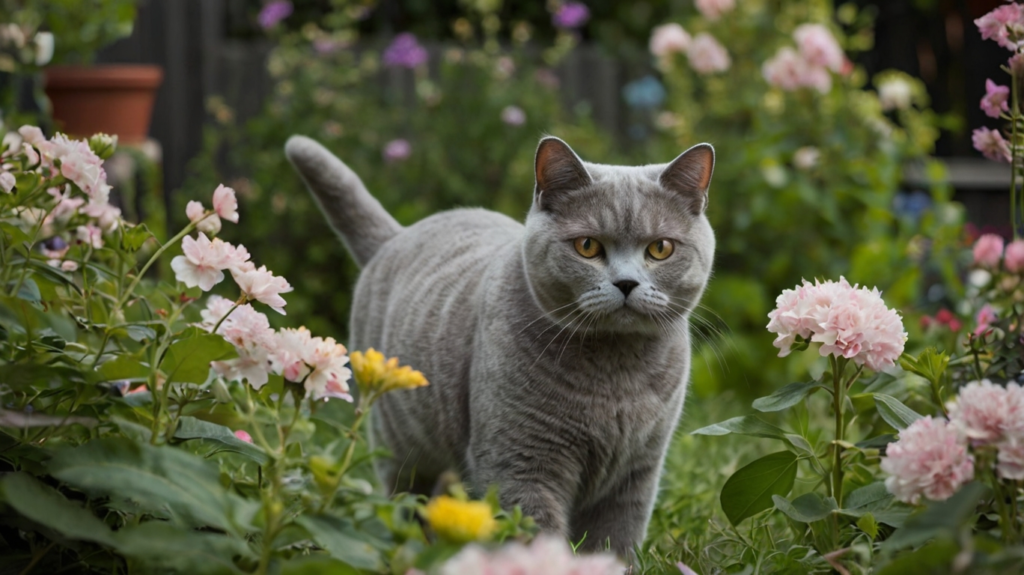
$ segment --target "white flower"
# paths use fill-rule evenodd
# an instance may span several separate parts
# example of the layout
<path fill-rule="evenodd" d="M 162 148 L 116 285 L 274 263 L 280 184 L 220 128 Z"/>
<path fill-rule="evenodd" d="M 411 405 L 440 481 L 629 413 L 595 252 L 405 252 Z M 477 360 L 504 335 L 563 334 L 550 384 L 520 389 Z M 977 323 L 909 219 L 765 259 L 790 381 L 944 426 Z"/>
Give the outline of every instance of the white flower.
<path fill-rule="evenodd" d="M 5 170 L 0 170 L 0 190 L 6 193 L 11 193 L 13 189 L 16 184 L 16 179 L 14 175 L 9 172 Z"/>
<path fill-rule="evenodd" d="M 240 305 L 225 318 L 234 304 L 228 300 L 212 295 L 202 313 L 204 321 L 201 325 L 209 329 L 221 321 L 217 332 L 234 345 L 240 357 L 228 360 L 213 362 L 212 366 L 216 372 L 227 379 L 239 381 L 245 380 L 257 390 L 268 381 L 268 375 L 271 370 L 271 350 L 275 345 L 275 333 L 270 327 L 267 317 L 248 304 Z"/>
<path fill-rule="evenodd" d="M 238 205 L 234 190 L 221 184 L 215 191 L 213 195 L 213 206 L 215 211 L 220 218 L 236 224 L 239 220 L 239 215 L 237 212 Z"/>
<path fill-rule="evenodd" d="M 102 160 L 94 153 L 86 142 L 77 140 L 72 140 L 63 134 L 57 134 L 50 142 L 50 148 L 43 152 L 54 160 L 60 160 L 60 172 L 64 177 L 73 182 L 92 199 L 106 201 L 109 194 L 109 188 L 106 184 L 106 174 L 102 166 Z"/>
<path fill-rule="evenodd" d="M 906 109 L 911 106 L 913 95 L 913 89 L 909 82 L 899 77 L 893 77 L 883 82 L 877 86 L 878 96 L 883 110 L 902 109 Z"/>
<path fill-rule="evenodd" d="M 114 231 L 118 226 L 121 213 L 120 209 L 108 203 L 90 203 L 80 209 L 80 212 L 89 217 L 95 219 L 98 226 L 106 232 Z"/>
<path fill-rule="evenodd" d="M 206 210 L 200 202 L 196 201 L 189 201 L 186 206 L 186 214 L 189 220 L 194 223 L 198 222 L 196 229 L 203 233 L 214 235 L 220 231 L 222 226 L 219 216 L 215 214 L 206 215 Z"/>
<path fill-rule="evenodd" d="M 260 301 L 279 313 L 285 315 L 284 307 L 287 302 L 278 294 L 290 292 L 294 288 L 283 278 L 275 276 L 262 265 L 259 269 L 244 270 L 238 269 L 232 269 L 232 274 L 239 287 L 248 299 Z"/>
<path fill-rule="evenodd" d="M 346 367 L 348 360 L 347 349 L 332 338 L 313 337 L 305 327 L 294 329 L 286 328 L 280 330 L 276 335 L 270 359 L 276 372 L 290 382 L 303 382 L 308 395 L 314 400 L 336 398 L 352 401 L 348 384 L 352 372 Z"/>
<path fill-rule="evenodd" d="M 78 240 L 85 244 L 90 245 L 95 249 L 99 249 L 103 247 L 104 243 L 102 237 L 102 229 L 91 224 L 86 226 L 78 226 L 76 232 L 76 236 Z"/>
<path fill-rule="evenodd" d="M 60 269 L 67 272 L 73 272 L 77 270 L 79 266 L 76 261 L 70 260 L 65 260 L 60 263 Z"/>
<path fill-rule="evenodd" d="M 795 151 L 793 158 L 793 163 L 796 168 L 803 170 L 808 170 L 816 166 L 820 159 L 820 152 L 817 147 L 809 146 L 804 146 Z"/>
<path fill-rule="evenodd" d="M 177 279 L 189 287 L 199 286 L 203 291 L 208 291 L 225 277 L 222 270 L 228 269 L 230 245 L 218 239 L 210 241 L 205 234 L 200 233 L 197 240 L 187 235 L 182 241 L 182 247 L 184 255 L 173 258 L 171 264 Z"/>

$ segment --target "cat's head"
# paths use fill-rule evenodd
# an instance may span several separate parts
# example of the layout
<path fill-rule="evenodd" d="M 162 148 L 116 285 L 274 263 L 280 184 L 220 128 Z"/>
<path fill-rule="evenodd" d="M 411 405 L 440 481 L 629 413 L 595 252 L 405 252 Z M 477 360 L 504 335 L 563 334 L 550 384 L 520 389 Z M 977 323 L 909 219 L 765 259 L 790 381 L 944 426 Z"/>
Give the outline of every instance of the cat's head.
<path fill-rule="evenodd" d="M 533 205 L 525 223 L 527 229 L 523 257 L 531 290 L 539 306 L 562 323 L 601 332 L 654 334 L 675 328 L 676 322 L 695 307 L 711 273 L 716 238 L 704 213 L 714 162 L 714 149 L 708 144 L 695 145 L 668 164 L 636 167 L 611 166 L 585 163 L 560 139 L 549 137 L 541 141 L 536 154 L 536 183 Z"/>

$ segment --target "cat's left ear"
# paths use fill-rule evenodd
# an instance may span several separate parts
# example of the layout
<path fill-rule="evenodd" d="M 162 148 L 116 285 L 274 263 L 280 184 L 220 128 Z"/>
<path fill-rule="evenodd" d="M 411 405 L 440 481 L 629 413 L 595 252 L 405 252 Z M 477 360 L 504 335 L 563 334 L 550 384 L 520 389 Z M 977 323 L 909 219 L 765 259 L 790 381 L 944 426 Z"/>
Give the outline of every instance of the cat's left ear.
<path fill-rule="evenodd" d="M 714 149 L 710 144 L 702 143 L 694 146 L 684 152 L 669 164 L 661 173 L 659 177 L 659 182 L 664 188 L 673 191 L 689 200 L 695 214 L 701 213 L 705 210 L 708 200 L 708 191 L 714 167 Z"/>

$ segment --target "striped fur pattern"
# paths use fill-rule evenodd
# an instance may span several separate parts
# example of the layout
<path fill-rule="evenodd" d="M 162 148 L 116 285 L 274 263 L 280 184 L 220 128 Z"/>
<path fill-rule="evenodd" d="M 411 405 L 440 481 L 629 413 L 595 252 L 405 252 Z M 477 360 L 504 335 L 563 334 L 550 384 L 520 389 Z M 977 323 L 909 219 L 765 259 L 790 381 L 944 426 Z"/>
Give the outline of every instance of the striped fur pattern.
<path fill-rule="evenodd" d="M 715 240 L 704 211 L 713 165 L 713 149 L 705 144 L 693 147 L 668 165 L 617 167 L 582 162 L 562 140 L 546 137 L 539 146 L 534 204 L 524 224 L 483 209 L 460 209 L 440 213 L 402 229 L 366 191 L 355 175 L 323 147 L 307 138 L 293 137 L 285 150 L 363 268 L 355 290 L 350 341 L 352 349 L 375 348 L 424 372 L 431 386 L 389 394 L 381 400 L 371 418 L 371 441 L 394 455 L 379 462 L 378 471 L 388 488 L 428 493 L 444 472 L 456 470 L 477 495 L 496 484 L 504 507 L 519 505 L 544 529 L 577 541 L 585 537 L 584 549 L 611 548 L 626 556 L 644 537 L 668 443 L 682 411 L 691 361 L 688 321 L 711 272 Z M 592 237 L 604 246 L 603 255 L 587 260 L 573 248 L 577 237 Z M 675 251 L 662 262 L 645 255 L 647 245 L 662 238 L 672 239 Z M 625 281 L 637 284 L 627 292 L 616 285 Z"/>

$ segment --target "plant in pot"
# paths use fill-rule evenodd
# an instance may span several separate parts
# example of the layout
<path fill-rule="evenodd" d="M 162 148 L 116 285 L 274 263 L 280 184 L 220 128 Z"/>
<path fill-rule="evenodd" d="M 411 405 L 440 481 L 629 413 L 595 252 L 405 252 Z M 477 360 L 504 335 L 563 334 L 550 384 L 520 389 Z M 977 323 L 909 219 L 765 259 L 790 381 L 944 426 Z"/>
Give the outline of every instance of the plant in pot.
<path fill-rule="evenodd" d="M 162 69 L 157 65 L 93 64 L 96 53 L 102 47 L 131 34 L 139 0 L 45 0 L 35 3 L 40 27 L 51 32 L 54 38 L 54 65 L 44 69 L 45 91 L 50 100 L 56 128 L 73 135 L 80 135 L 101 132 L 117 135 L 122 143 L 141 143 L 147 136 L 155 93 L 162 79 Z"/>

